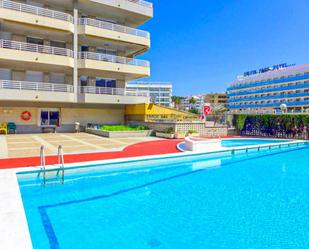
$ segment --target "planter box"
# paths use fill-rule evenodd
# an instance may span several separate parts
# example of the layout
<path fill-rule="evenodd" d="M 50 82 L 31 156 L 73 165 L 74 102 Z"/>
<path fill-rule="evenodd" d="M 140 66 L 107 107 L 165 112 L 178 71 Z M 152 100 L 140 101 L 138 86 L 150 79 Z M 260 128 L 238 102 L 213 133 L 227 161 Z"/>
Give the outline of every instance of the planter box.
<path fill-rule="evenodd" d="M 186 137 L 186 134 L 184 133 L 176 133 L 175 136 L 176 139 L 182 139 Z"/>
<path fill-rule="evenodd" d="M 87 128 L 86 131 L 88 133 L 104 137 L 113 138 L 119 138 L 138 137 L 146 137 L 151 135 L 152 131 L 153 130 L 147 130 L 129 131 L 106 131 L 89 128 Z"/>
<path fill-rule="evenodd" d="M 166 133 L 156 132 L 156 137 L 158 137 L 170 139 L 174 139 L 175 137 L 176 136 L 172 133 L 173 134 Z"/>
<path fill-rule="evenodd" d="M 199 137 L 201 135 L 198 133 L 191 133 L 193 134 L 188 134 L 188 136 L 195 137 Z"/>

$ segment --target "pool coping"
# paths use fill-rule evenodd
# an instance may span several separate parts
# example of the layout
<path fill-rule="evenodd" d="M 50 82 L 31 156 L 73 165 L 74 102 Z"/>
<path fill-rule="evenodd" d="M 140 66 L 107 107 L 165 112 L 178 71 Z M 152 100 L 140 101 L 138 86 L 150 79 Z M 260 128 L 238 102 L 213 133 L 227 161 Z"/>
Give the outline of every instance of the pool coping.
<path fill-rule="evenodd" d="M 0 243 L 6 248 L 15 249 L 29 249 L 33 248 L 25 212 L 19 186 L 17 175 L 23 173 L 41 171 L 41 166 L 31 166 L 33 167 L 28 167 L 0 170 L 0 198 L 6 200 L 0 202 L 0 216 L 1 220 L 0 225 L 0 233 L 1 231 Z M 66 164 L 65 169 L 85 168 L 90 167 L 109 165 L 113 168 L 119 168 L 119 163 L 147 161 L 158 159 L 167 159 L 191 156 L 205 155 L 230 152 L 233 154 L 237 151 L 265 148 L 270 146 L 291 145 L 309 143 L 307 140 L 293 140 L 289 142 L 279 143 L 271 143 L 263 145 L 239 146 L 237 148 L 233 147 L 209 152 L 196 152 L 186 151 L 182 153 L 175 153 L 155 155 L 140 156 L 134 157 L 112 159 L 87 162 L 74 163 Z M 53 165 L 47 165 L 48 169 L 55 169 L 60 167 Z M 8 205 L 13 210 L 6 210 Z M 275 139 L 285 141 L 288 139 Z"/>

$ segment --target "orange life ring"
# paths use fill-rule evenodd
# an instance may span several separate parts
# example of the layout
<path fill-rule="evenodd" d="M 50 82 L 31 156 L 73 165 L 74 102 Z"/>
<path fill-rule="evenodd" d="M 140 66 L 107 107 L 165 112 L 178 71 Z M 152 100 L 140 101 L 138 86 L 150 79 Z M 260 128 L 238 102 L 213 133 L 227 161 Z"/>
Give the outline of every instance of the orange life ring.
<path fill-rule="evenodd" d="M 21 119 L 25 121 L 29 121 L 30 120 L 32 115 L 31 114 L 29 111 L 25 111 L 21 113 Z"/>

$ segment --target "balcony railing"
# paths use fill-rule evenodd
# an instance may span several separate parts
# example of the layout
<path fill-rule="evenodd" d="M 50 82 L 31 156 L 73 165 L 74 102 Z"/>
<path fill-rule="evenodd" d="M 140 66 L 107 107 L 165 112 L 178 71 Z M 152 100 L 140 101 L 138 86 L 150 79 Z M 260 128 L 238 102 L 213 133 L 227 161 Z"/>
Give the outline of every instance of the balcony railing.
<path fill-rule="evenodd" d="M 49 83 L 38 82 L 20 81 L 4 80 L 0 80 L 0 89 L 5 89 L 24 90 L 40 91 L 57 92 L 73 92 L 73 87 L 74 86 L 65 84 Z"/>
<path fill-rule="evenodd" d="M 135 29 L 128 27 L 111 23 L 103 21 L 87 18 L 80 18 L 79 21 L 79 25 L 87 25 L 95 27 L 102 29 L 110 30 L 128 34 L 132 35 L 137 36 L 143 37 L 148 39 L 151 37 L 150 36 L 149 32 L 141 30 Z"/>
<path fill-rule="evenodd" d="M 309 92 L 304 92 L 300 93 L 291 93 L 275 95 L 266 96 L 252 97 L 245 98 L 241 98 L 231 99 L 227 101 L 230 103 L 240 102 L 249 101 L 263 100 L 272 99 L 281 99 L 297 97 L 309 97 Z"/>
<path fill-rule="evenodd" d="M 74 57 L 74 54 L 72 50 L 68 49 L 55 47 L 40 45 L 28 43 L 20 42 L 9 40 L 4 40 L 0 39 L 0 48 L 12 49 L 17 50 L 23 51 L 40 53 L 56 55 L 63 56 Z"/>
<path fill-rule="evenodd" d="M 235 105 L 229 105 L 228 108 L 233 109 L 249 108 L 264 107 L 280 107 L 280 106 L 283 102 L 273 102 L 271 103 L 265 103 L 253 104 Z M 293 101 L 289 102 L 290 101 L 283 103 L 287 104 L 288 107 L 295 106 L 300 106 L 309 105 L 309 101 Z"/>
<path fill-rule="evenodd" d="M 69 14 L 58 11 L 48 9 L 20 3 L 7 0 L 0 0 L 0 8 L 10 9 L 13 10 L 26 13 L 37 15 L 65 21 L 72 23 L 74 22 L 73 16 Z"/>
<path fill-rule="evenodd" d="M 145 1 L 141 0 L 127 0 L 127 1 L 135 3 L 146 7 L 153 8 L 153 4 L 150 2 Z"/>
<path fill-rule="evenodd" d="M 136 66 L 145 67 L 150 67 L 150 65 L 149 61 L 133 59 L 131 58 L 117 56 L 99 53 L 89 52 L 79 52 L 79 59 L 84 59 L 97 60 L 107 62 L 123 64 Z"/>
<path fill-rule="evenodd" d="M 291 90 L 300 89 L 309 88 L 309 83 L 302 83 L 300 84 L 288 86 L 282 86 L 270 88 L 254 90 L 244 91 L 229 93 L 228 94 L 229 97 L 243 95 L 247 95 L 260 93 L 275 92 L 286 90 Z"/>
<path fill-rule="evenodd" d="M 124 88 L 116 88 L 104 87 L 86 86 L 80 86 L 79 88 L 79 92 L 81 93 L 94 94 L 111 95 L 130 96 L 143 97 L 147 97 L 149 96 L 149 92 L 145 91 L 126 91 L 126 89 Z"/>

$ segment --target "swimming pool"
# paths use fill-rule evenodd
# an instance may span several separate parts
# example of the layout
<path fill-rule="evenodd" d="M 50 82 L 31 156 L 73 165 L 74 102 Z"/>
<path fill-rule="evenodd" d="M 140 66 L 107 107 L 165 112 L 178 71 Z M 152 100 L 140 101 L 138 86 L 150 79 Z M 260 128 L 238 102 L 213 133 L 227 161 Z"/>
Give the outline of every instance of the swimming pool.
<path fill-rule="evenodd" d="M 309 148 L 308 144 L 283 148 L 265 149 L 248 153 L 220 153 L 131 162 L 86 168 L 67 170 L 65 184 L 50 185 L 43 187 L 34 174 L 19 174 L 19 183 L 34 248 L 66 249 L 71 248 L 130 248 L 138 249 L 147 248 L 193 248 L 197 249 L 212 248 L 309 248 Z"/>
<path fill-rule="evenodd" d="M 262 145 L 270 143 L 288 142 L 292 140 L 273 139 L 265 139 L 247 138 L 235 138 L 233 139 L 222 139 L 222 147 L 226 148 L 242 146 L 249 146 L 258 145 Z"/>

